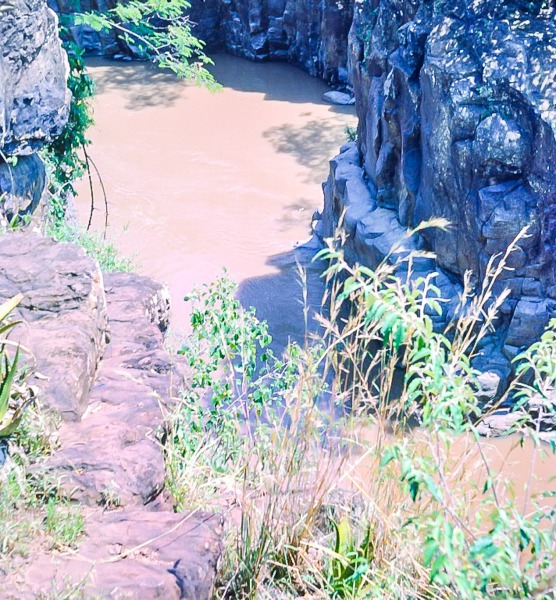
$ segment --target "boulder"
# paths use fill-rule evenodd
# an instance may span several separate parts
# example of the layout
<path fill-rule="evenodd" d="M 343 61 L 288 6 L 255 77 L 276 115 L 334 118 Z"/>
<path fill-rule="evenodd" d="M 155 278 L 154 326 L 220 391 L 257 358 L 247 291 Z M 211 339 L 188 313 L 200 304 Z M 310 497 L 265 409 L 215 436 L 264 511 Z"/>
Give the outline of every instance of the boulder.
<path fill-rule="evenodd" d="M 335 90 L 334 90 L 323 93 L 323 99 L 327 102 L 331 104 L 342 105 L 355 105 L 355 98 L 351 95 L 345 92 Z"/>
<path fill-rule="evenodd" d="M 89 258 L 82 249 L 70 244 L 60 244 L 37 234 L 28 232 L 0 235 L 0 301 L 21 293 L 24 297 L 15 312 L 15 317 L 22 321 L 10 336 L 24 345 L 31 353 L 23 352 L 22 359 L 32 365 L 40 377 L 36 381 L 45 405 L 60 414 L 64 419 L 78 420 L 87 406 L 97 367 L 105 346 L 107 330 L 107 315 L 103 279 L 97 262 Z"/>
<path fill-rule="evenodd" d="M 535 298 L 526 297 L 519 300 L 515 308 L 508 332 L 505 341 L 506 345 L 517 347 L 525 347 L 539 339 L 548 324 L 550 317 L 546 301 Z"/>

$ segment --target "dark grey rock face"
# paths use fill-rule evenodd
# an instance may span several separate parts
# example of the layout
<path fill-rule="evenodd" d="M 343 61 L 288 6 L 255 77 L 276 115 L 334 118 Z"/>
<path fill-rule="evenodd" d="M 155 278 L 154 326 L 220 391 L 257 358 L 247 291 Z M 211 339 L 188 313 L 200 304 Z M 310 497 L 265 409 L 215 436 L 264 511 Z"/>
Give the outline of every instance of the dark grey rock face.
<path fill-rule="evenodd" d="M 339 2 L 328 0 L 272 0 L 265 2 L 242 0 L 192 0 L 190 17 L 194 27 L 194 34 L 206 42 L 208 49 L 223 48 L 231 53 L 254 60 L 284 60 L 300 66 L 311 74 L 322 78 L 333 84 L 347 84 L 348 33 L 352 22 L 354 0 Z M 84 25 L 72 29 L 73 37 L 87 52 L 112 56 L 122 53 L 133 54 L 133 50 L 110 34 L 99 34 Z M 49 0 L 51 7 L 61 14 L 72 13 L 78 6 L 83 10 L 110 8 L 115 4 L 114 0 L 100 0 L 73 2 L 66 0 Z"/>
<path fill-rule="evenodd" d="M 347 65 L 347 35 L 351 25 L 354 2 L 350 0 L 343 2 L 311 0 L 271 0 L 267 2 L 252 2 L 244 0 L 221 1 L 219 13 L 221 37 L 220 41 L 228 51 L 238 55 L 257 60 L 286 60 L 294 64 L 298 64 L 311 74 L 322 78 L 334 84 L 347 82 L 347 73 L 345 69 Z M 196 10 L 207 3 L 202 2 L 192 3 Z"/>
<path fill-rule="evenodd" d="M 29 155 L 61 132 L 66 122 L 69 109 L 70 94 L 66 86 L 68 71 L 67 60 L 59 42 L 57 19 L 54 13 L 48 9 L 45 0 L 11 0 L 10 7 L 3 10 L 0 22 L 0 46 L 2 50 L 0 62 L 0 147 L 5 155 Z"/>
<path fill-rule="evenodd" d="M 74 25 L 70 27 L 71 35 L 76 43 L 89 54 L 112 56 L 131 52 L 124 42 L 119 41 L 113 32 L 98 32 L 87 25 Z M 46 0 L 50 8 L 60 15 L 68 15 L 77 11 L 85 12 L 97 10 L 107 10 L 114 7 L 116 3 L 115 0 Z"/>
<path fill-rule="evenodd" d="M 67 59 L 58 37 L 58 24 L 56 16 L 47 6 L 45 0 L 12 0 L 2 9 L 0 20 L 0 195 L 0 216 L 4 215 L 10 218 L 15 213 L 23 214 L 32 212 L 36 209 L 43 194 L 46 179 L 42 162 L 34 153 L 60 133 L 67 122 L 70 100 L 70 93 L 66 86 L 68 71 Z M 6 163 L 6 157 L 17 157 L 16 164 Z"/>
<path fill-rule="evenodd" d="M 470 269 L 476 282 L 482 281 L 490 258 L 504 252 L 522 228 L 528 227 L 527 236 L 521 240 L 495 290 L 511 289 L 499 323 L 499 341 L 488 352 L 506 379 L 509 360 L 538 337 L 556 308 L 556 263 L 553 257 L 556 239 L 556 54 L 553 41 L 556 37 L 556 9 L 548 4 L 490 0 L 430 2 L 423 0 L 378 0 L 357 4 L 349 41 L 351 73 L 359 119 L 357 158 L 351 160 L 351 174 L 345 182 L 345 152 L 332 162 L 332 172 L 327 187 L 323 224 L 329 234 L 337 219 L 325 218 L 345 203 L 345 190 L 364 181 L 368 191 L 367 216 L 358 215 L 353 244 L 359 245 L 370 222 L 377 223 L 375 206 L 392 212 L 397 224 L 407 228 L 432 217 L 446 217 L 453 225 L 448 231 L 430 230 L 423 233 L 425 244 L 437 253 L 437 262 L 450 281 L 457 282 Z M 394 229 L 388 225 L 381 236 L 374 235 L 372 256 Z M 360 260 L 371 260 L 359 252 Z"/>

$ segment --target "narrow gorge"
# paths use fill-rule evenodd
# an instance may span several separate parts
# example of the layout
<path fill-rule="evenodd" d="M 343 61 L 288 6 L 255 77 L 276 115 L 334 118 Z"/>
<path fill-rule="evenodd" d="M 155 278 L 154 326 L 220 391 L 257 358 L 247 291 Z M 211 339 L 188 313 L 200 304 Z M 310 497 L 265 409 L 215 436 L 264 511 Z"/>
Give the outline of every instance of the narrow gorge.
<path fill-rule="evenodd" d="M 22 467 L 23 479 L 52 481 L 50 495 L 82 519 L 81 542 L 49 547 L 47 515 L 33 545 L 0 561 L 0 598 L 100 597 L 167 598 L 407 598 L 412 585 L 446 590 L 446 598 L 525 597 L 554 590 L 554 505 L 550 497 L 556 408 L 551 320 L 556 318 L 556 6 L 547 1 L 451 0 L 191 0 L 190 19 L 215 64 L 209 69 L 223 89 L 215 94 L 151 65 L 131 38 L 66 20 L 77 12 L 113 10 L 117 1 L 12 0 L 0 6 L 0 301 L 19 298 L 11 313 L 18 323 L 10 334 L 25 350 L 21 360 L 38 404 L 58 419 L 55 446 L 41 460 Z M 47 147 L 62 136 L 72 109 L 68 60 L 61 41 L 81 47 L 96 88 L 87 175 L 75 184 L 75 221 L 109 233 L 142 273 L 107 273 L 77 245 L 54 242 L 44 231 L 54 197 L 49 185 Z M 512 537 L 512 578 L 504 570 L 504 558 L 489 572 L 487 554 L 503 531 Z M 21 450 L 0 435 L 4 490 Z M 407 527 L 430 509 L 425 493 L 440 507 L 405 549 Z M 468 313 L 472 322 L 462 336 L 478 336 L 452 365 L 448 359 Z M 238 283 L 235 300 L 214 287 L 224 267 Z M 410 325 L 393 315 L 392 291 L 404 293 Z M 490 501 L 489 530 L 467 519 Z M 444 551 L 438 516 L 459 532 Z M 0 516 L 25 504 L 0 498 Z M 364 490 L 388 480 L 379 498 Z M 488 278 L 503 256 L 506 262 L 495 281 Z M 270 328 L 251 321 L 251 305 Z M 506 497 L 512 498 L 506 522 L 500 517 Z M 276 439 L 289 460 L 274 455 Z M 481 307 L 472 305 L 487 284 Z M 212 296 L 192 291 L 202 283 Z M 419 454 L 428 443 L 429 464 Z M 163 31 L 172 20 L 154 20 Z M 443 301 L 427 304 L 427 293 Z"/>

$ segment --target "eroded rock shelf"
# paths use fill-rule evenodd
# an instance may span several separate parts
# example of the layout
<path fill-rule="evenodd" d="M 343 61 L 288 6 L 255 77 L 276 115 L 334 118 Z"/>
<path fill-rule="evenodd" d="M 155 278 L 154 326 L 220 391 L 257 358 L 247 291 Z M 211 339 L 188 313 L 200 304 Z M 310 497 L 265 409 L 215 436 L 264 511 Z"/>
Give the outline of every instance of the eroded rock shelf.
<path fill-rule="evenodd" d="M 182 380 L 178 370 L 163 346 L 163 333 L 169 320 L 169 300 L 164 288 L 146 277 L 130 274 L 102 274 L 97 263 L 72 244 L 60 244 L 36 234 L 20 233 L 0 237 L 0 301 L 21 293 L 24 297 L 15 316 L 21 320 L 12 338 L 23 341 L 32 354 L 26 359 L 35 366 L 41 401 L 47 408 L 61 415 L 64 421 L 58 433 L 59 447 L 37 474 L 60 482 L 65 496 L 85 507 L 85 537 L 75 554 L 33 553 L 0 584 L 2 598 L 34 598 L 46 589 L 53 590 L 79 583 L 87 597 L 182 598 L 209 598 L 221 547 L 222 517 L 206 513 L 174 514 L 171 499 L 164 494 L 165 466 L 160 436 L 164 425 L 164 416 Z"/>

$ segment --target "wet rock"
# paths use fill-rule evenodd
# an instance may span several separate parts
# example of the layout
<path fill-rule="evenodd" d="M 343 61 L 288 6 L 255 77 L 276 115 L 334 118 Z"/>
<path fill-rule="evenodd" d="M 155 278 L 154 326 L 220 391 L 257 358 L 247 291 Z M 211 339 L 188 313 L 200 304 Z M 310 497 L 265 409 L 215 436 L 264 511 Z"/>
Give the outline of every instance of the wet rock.
<path fill-rule="evenodd" d="M 528 415 L 523 411 L 511 412 L 503 409 L 483 417 L 477 426 L 477 430 L 480 435 L 487 437 L 497 437 L 513 433 L 520 429 L 521 425 L 528 422 Z"/>
<path fill-rule="evenodd" d="M 499 396 L 501 384 L 501 377 L 496 371 L 487 371 L 480 374 L 477 378 L 479 384 L 479 388 L 476 392 L 476 397 L 480 405 L 483 406 L 494 402 Z"/>
<path fill-rule="evenodd" d="M 32 356 L 23 353 L 22 358 L 33 365 L 41 376 L 36 382 L 41 391 L 41 397 L 46 405 L 60 414 L 65 419 L 78 420 L 87 406 L 97 366 L 104 349 L 107 326 L 107 316 L 102 276 L 97 263 L 86 256 L 82 249 L 69 244 L 58 244 L 52 240 L 33 233 L 13 233 L 0 236 L 0 299 L 4 300 L 21 292 L 24 296 L 14 315 L 23 322 L 13 332 L 12 337 L 31 350 Z"/>
<path fill-rule="evenodd" d="M 19 157 L 15 165 L 0 161 L 0 194 L 4 194 L 1 205 L 0 212 L 9 223 L 15 215 L 26 215 L 35 213 L 45 198 L 46 176 L 44 164 L 37 154 Z"/>

